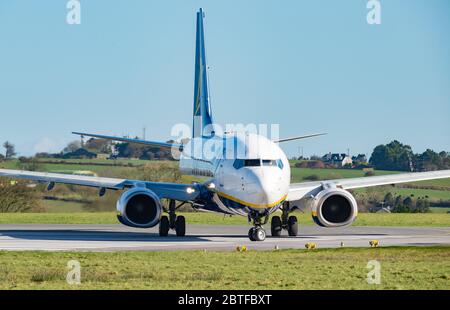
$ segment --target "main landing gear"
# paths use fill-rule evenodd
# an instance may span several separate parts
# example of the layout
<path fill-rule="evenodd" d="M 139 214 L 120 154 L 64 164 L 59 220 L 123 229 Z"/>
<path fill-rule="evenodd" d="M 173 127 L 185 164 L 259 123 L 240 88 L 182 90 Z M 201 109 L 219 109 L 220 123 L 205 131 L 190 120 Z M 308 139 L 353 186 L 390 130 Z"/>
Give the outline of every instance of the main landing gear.
<path fill-rule="evenodd" d="M 171 229 L 175 230 L 177 236 L 181 237 L 185 235 L 186 231 L 185 216 L 176 216 L 176 210 L 184 204 L 184 202 L 177 206 L 175 200 L 170 200 L 169 203 L 168 216 L 162 216 L 159 225 L 159 235 L 164 237 L 168 235 L 169 230 Z"/>
<path fill-rule="evenodd" d="M 292 208 L 290 208 L 289 202 L 284 202 L 281 208 L 282 212 L 282 216 L 273 216 L 271 220 L 271 234 L 273 237 L 277 237 L 281 236 L 282 230 L 284 229 L 288 231 L 288 236 L 297 236 L 298 232 L 298 222 L 296 216 L 289 216 L 289 213 L 292 212 Z"/>

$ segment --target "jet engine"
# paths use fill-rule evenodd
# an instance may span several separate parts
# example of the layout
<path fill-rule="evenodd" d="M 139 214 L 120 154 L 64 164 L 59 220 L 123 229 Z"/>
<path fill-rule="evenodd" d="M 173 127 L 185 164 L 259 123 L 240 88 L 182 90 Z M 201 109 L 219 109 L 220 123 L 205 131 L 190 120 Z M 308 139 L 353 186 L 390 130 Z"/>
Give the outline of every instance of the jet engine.
<path fill-rule="evenodd" d="M 350 225 L 356 218 L 358 210 L 356 201 L 352 194 L 347 191 L 340 188 L 328 188 L 319 192 L 314 198 L 312 202 L 312 212 L 313 220 L 319 225 L 325 227 L 338 227 Z"/>
<path fill-rule="evenodd" d="M 162 206 L 159 197 L 152 191 L 146 188 L 135 187 L 123 193 L 117 202 L 117 215 L 120 222 L 125 225 L 133 227 L 144 228 L 149 228 L 158 224 L 160 220 L 162 212 Z"/>

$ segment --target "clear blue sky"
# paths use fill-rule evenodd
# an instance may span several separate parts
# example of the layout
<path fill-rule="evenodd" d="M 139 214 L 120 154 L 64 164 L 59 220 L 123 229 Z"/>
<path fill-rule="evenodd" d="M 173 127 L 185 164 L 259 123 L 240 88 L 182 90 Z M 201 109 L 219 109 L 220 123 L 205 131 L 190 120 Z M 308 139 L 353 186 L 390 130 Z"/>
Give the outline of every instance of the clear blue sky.
<path fill-rule="evenodd" d="M 365 0 L 341 1 L 272 1 L 250 0 L 243 1 L 145 0 L 121 1 L 97 0 L 82 1 L 82 24 L 74 26 L 66 24 L 66 0 L 42 1 L 0 1 L 0 141 L 11 140 L 21 155 L 30 155 L 37 151 L 57 151 L 75 137 L 69 133 L 75 130 L 111 134 L 141 135 L 143 125 L 147 126 L 147 138 L 167 140 L 173 123 L 191 123 L 193 91 L 195 32 L 195 11 L 202 6 L 206 13 L 206 42 L 210 69 L 211 95 L 215 120 L 219 123 L 280 123 L 281 137 L 326 131 L 328 136 L 283 145 L 289 156 L 298 152 L 299 145 L 303 147 L 306 155 L 334 152 L 370 153 L 375 145 L 397 139 L 412 146 L 414 151 L 421 152 L 428 148 L 450 151 L 450 0 L 396 0 L 382 1 L 382 25 L 367 25 Z"/>

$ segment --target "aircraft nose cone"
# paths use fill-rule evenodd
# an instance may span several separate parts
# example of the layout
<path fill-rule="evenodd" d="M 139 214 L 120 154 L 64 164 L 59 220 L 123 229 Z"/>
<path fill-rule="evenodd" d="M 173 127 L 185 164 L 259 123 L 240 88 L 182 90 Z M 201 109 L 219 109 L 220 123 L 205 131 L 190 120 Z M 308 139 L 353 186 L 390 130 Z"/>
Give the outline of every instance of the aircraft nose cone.
<path fill-rule="evenodd" d="M 268 179 L 264 179 L 261 183 L 261 192 L 263 203 L 271 207 L 279 202 L 283 195 L 282 191 L 278 184 L 275 180 Z"/>
<path fill-rule="evenodd" d="M 260 171 L 255 171 L 251 174 L 246 177 L 247 188 L 249 193 L 254 200 L 256 204 L 266 207 L 271 207 L 275 205 L 280 202 L 285 195 L 281 180 L 278 175 L 272 175 L 266 176 Z"/>

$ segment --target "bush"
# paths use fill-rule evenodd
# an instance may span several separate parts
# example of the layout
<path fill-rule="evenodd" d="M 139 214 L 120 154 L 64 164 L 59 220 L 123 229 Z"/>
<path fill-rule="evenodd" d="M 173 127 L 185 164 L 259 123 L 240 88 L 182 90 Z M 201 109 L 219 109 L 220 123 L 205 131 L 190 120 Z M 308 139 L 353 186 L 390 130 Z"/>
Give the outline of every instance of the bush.
<path fill-rule="evenodd" d="M 409 207 L 402 204 L 395 206 L 395 208 L 391 211 L 394 213 L 411 213 L 411 209 Z"/>
<path fill-rule="evenodd" d="M 43 210 L 43 209 L 39 202 L 39 195 L 36 189 L 27 187 L 27 183 L 22 181 L 16 181 L 9 179 L 4 178 L 0 178 L 0 213 L 13 212 L 39 212 Z"/>
<path fill-rule="evenodd" d="M 325 166 L 323 162 L 319 160 L 311 160 L 309 161 L 303 161 L 299 162 L 294 165 L 297 168 L 325 168 Z"/>
<path fill-rule="evenodd" d="M 145 181 L 162 182 L 174 182 L 178 183 L 181 182 L 181 175 L 179 170 L 177 166 L 170 162 L 153 162 L 147 164 L 138 171 L 136 178 L 137 179 Z"/>
<path fill-rule="evenodd" d="M 367 177 L 376 175 L 375 174 L 375 172 L 373 171 L 369 171 L 365 172 L 364 176 Z"/>
<path fill-rule="evenodd" d="M 20 168 L 18 169 L 29 171 L 38 171 L 42 170 L 42 166 L 36 158 L 30 157 L 31 158 L 23 157 L 19 157 L 19 161 L 16 165 Z"/>

